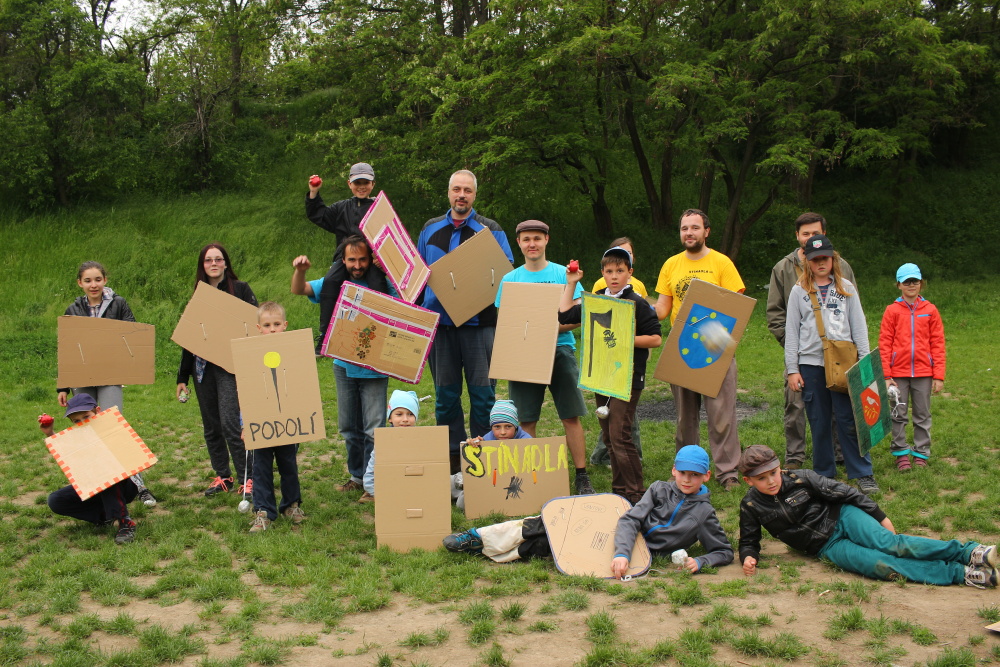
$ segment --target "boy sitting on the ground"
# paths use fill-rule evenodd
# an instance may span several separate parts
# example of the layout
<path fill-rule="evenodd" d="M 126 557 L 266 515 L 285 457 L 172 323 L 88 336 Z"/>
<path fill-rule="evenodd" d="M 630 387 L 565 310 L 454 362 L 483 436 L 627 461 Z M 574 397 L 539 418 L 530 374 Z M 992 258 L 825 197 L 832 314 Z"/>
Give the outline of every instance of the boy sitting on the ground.
<path fill-rule="evenodd" d="M 118 521 L 118 528 L 115 538 L 117 545 L 133 541 L 136 530 L 136 522 L 130 517 L 127 505 L 138 496 L 138 490 L 135 484 L 129 477 L 121 481 L 85 500 L 81 500 L 73 486 L 68 485 L 49 494 L 47 501 L 49 508 L 56 514 L 84 520 L 102 527 Z M 68 402 L 65 415 L 75 425 L 97 415 L 101 410 L 94 398 L 86 393 L 75 394 Z M 53 435 L 54 431 L 51 418 L 43 419 L 44 415 L 39 418 L 40 429 L 46 437 Z"/>
<path fill-rule="evenodd" d="M 659 481 L 652 484 L 638 504 L 619 519 L 615 535 L 615 556 L 610 565 L 612 575 L 620 579 L 627 570 L 637 532 L 642 531 L 651 552 L 668 555 L 675 550 L 688 548 L 700 541 L 707 554 L 685 560 L 684 567 L 693 573 L 708 565 L 718 567 L 732 562 L 733 550 L 720 525 L 710 502 L 710 493 L 704 485 L 710 477 L 708 454 L 698 446 L 686 446 L 677 452 L 672 472 L 674 480 L 670 482 Z M 482 554 L 498 562 L 552 556 L 542 518 L 535 516 L 457 533 L 444 538 L 443 543 L 449 551 Z"/>
<path fill-rule="evenodd" d="M 876 579 L 909 581 L 937 585 L 965 584 L 979 588 L 997 586 L 997 566 L 1000 559 L 995 545 L 985 546 L 974 542 L 944 541 L 928 538 L 896 534 L 892 523 L 874 501 L 853 487 L 809 470 L 782 471 L 774 451 L 764 445 L 753 445 L 742 453 L 738 466 L 743 478 L 751 487 L 741 502 L 739 553 L 745 575 L 755 575 L 760 556 L 761 527 L 788 546 L 827 559 L 840 568 Z"/>
<path fill-rule="evenodd" d="M 479 447 L 483 441 L 491 441 L 515 439 L 532 439 L 531 435 L 520 427 L 516 407 L 513 402 L 509 400 L 500 399 L 495 401 L 494 405 L 490 412 L 490 422 L 491 430 L 483 436 L 470 439 L 464 446 Z M 464 510 L 464 482 L 463 473 L 459 471 L 451 476 L 451 493 L 457 507 Z"/>

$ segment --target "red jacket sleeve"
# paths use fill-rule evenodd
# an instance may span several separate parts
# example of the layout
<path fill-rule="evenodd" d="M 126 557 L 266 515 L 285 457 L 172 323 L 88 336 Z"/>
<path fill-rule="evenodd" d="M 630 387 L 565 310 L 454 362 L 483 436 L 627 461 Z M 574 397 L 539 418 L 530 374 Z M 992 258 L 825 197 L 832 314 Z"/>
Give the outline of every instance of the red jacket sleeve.
<path fill-rule="evenodd" d="M 893 313 L 893 306 L 891 303 L 885 310 L 881 323 L 878 344 L 884 374 L 886 378 L 891 377 L 890 364 L 893 343 L 895 336 L 895 331 L 896 319 Z"/>
<path fill-rule="evenodd" d="M 930 329 L 930 343 L 931 357 L 933 361 L 932 378 L 944 381 L 946 364 L 945 338 L 943 322 L 939 312 L 935 307 L 931 316 Z"/>

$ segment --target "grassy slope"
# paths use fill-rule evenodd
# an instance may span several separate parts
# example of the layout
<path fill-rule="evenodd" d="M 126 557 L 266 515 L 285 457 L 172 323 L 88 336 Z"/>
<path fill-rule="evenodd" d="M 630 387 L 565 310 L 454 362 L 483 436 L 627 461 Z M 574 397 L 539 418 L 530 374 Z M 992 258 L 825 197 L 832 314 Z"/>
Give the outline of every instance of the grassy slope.
<path fill-rule="evenodd" d="M 191 291 L 196 252 L 203 243 L 217 239 L 229 247 L 241 278 L 249 281 L 259 297 L 286 303 L 292 329 L 314 326 L 316 307 L 287 293 L 291 258 L 307 252 L 319 267 L 330 257 L 331 238 L 304 221 L 298 188 L 281 175 L 255 195 L 229 194 L 136 202 L 107 209 L 80 210 L 3 223 L 3 259 L 8 271 L 7 298 L 0 319 L 0 366 L 8 380 L 7 427 L 0 432 L 0 537 L 5 546 L 0 565 L 13 573 L 0 587 L 0 611 L 32 628 L 37 621 L 58 627 L 76 617 L 82 590 L 101 604 L 124 605 L 135 598 L 151 598 L 164 605 L 185 598 L 209 605 L 238 598 L 250 612 L 231 618 L 234 636 L 279 615 L 334 624 L 344 612 L 382 608 L 396 591 L 424 600 L 462 599 L 480 578 L 500 596 L 514 594 L 555 574 L 548 563 L 494 571 L 480 562 L 439 553 L 400 557 L 376 550 L 369 511 L 332 492 L 331 485 L 342 476 L 341 445 L 336 433 L 332 371 L 323 362 L 321 376 L 331 440 L 306 445 L 300 458 L 309 521 L 301 532 L 275 531 L 287 539 L 263 543 L 245 534 L 245 522 L 232 511 L 232 499 L 203 500 L 200 493 L 209 473 L 195 402 L 180 406 L 173 397 L 178 350 L 168 338 Z M 151 485 L 165 503 L 152 511 L 139 508 L 141 549 L 116 550 L 101 534 L 73 522 L 56 520 L 44 506 L 44 494 L 65 482 L 40 440 L 33 416 L 44 411 L 56 414 L 54 398 L 56 345 L 55 319 L 79 292 L 73 280 L 79 262 L 97 258 L 109 267 L 112 286 L 128 299 L 139 320 L 158 327 L 157 384 L 126 389 L 125 413 L 162 460 L 149 474 Z M 994 331 L 1000 298 L 987 282 L 936 281 L 927 294 L 942 310 L 949 339 L 949 373 L 945 396 L 934 400 L 934 468 L 905 477 L 893 476 L 884 442 L 875 453 L 876 473 L 886 493 L 881 501 L 901 531 L 996 539 L 1000 491 L 991 479 L 997 452 L 998 372 Z M 781 351 L 764 328 L 762 278 L 749 279 L 751 295 L 761 300 L 739 352 L 741 400 L 764 409 L 740 426 L 743 444 L 764 443 L 781 451 Z M 669 477 L 674 425 L 648 422 L 642 424 L 647 480 Z M 874 341 L 883 306 L 895 295 L 891 281 L 870 279 L 862 288 Z M 289 602 L 277 610 L 251 612 L 259 602 L 255 590 L 236 575 L 253 571 L 262 583 L 286 590 Z M 672 237 L 659 248 L 644 247 L 641 277 L 651 289 L 658 259 L 677 251 Z M 714 495 L 725 528 L 736 540 L 738 493 Z M 891 275 L 897 257 L 859 258 L 868 275 Z M 667 400 L 669 389 L 651 378 L 643 400 Z M 549 404 L 539 434 L 556 435 L 558 422 Z M 594 471 L 598 491 L 609 491 L 609 474 L 603 469 Z M 432 424 L 433 414 L 427 401 L 419 423 Z M 417 393 L 433 394 L 428 373 Z M 596 432 L 596 417 L 585 418 L 587 434 Z M 460 514 L 454 513 L 455 529 L 468 525 Z M 38 571 L 58 572 L 59 578 L 38 578 Z M 23 644 L 45 654 L 30 637 Z M 339 592 L 336 600 L 329 599 L 330 586 Z"/>

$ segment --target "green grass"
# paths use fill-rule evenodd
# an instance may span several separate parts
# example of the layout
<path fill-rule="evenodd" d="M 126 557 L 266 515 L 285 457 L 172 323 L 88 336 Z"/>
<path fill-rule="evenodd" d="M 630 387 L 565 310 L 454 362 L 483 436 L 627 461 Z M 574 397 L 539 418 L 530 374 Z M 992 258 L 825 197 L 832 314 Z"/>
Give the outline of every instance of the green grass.
<path fill-rule="evenodd" d="M 569 659 L 586 664 L 711 664 L 734 637 L 765 660 L 781 660 L 776 631 L 796 633 L 793 617 L 828 616 L 824 639 L 799 636 L 815 664 L 841 665 L 842 657 L 815 649 L 856 633 L 871 663 L 892 661 L 892 644 L 932 646 L 936 637 L 930 628 L 893 619 L 878 620 L 883 598 L 898 589 L 824 567 L 823 577 L 805 575 L 808 557 L 786 552 L 765 559 L 757 578 L 729 577 L 730 567 L 697 575 L 659 574 L 625 585 L 593 577 L 565 577 L 544 559 L 498 567 L 483 559 L 437 551 L 400 554 L 376 546 L 371 509 L 329 490 L 344 476 L 343 444 L 336 432 L 336 396 L 329 362 L 318 365 L 328 439 L 303 445 L 298 461 L 308 520 L 294 531 L 279 520 L 271 532 L 252 536 L 232 497 L 203 498 L 210 475 L 196 403 L 180 404 L 172 398 L 179 349 L 168 339 L 192 288 L 197 249 L 215 239 L 229 246 L 237 270 L 261 298 L 285 303 L 292 329 L 316 326 L 317 308 L 288 294 L 291 258 L 310 253 L 317 278 L 332 249 L 331 238 L 303 220 L 299 191 L 274 185 L 256 195 L 229 194 L 143 200 L 19 218 L 0 217 L 10 284 L 0 318 L 0 368 L 7 380 L 5 429 L 0 430 L 0 623 L 0 665 L 35 664 L 160 665 L 179 661 L 209 665 L 292 664 L 286 639 L 251 640 L 271 624 L 306 623 L 309 636 L 348 638 L 373 614 L 420 614 L 432 605 L 449 609 L 431 623 L 380 643 L 410 655 L 395 662 L 436 662 L 420 653 L 456 643 L 469 653 L 459 662 L 484 661 L 512 633 L 558 642 L 585 624 L 594 641 Z M 67 483 L 40 439 L 35 418 L 41 411 L 56 414 L 56 319 L 79 291 L 73 280 L 78 263 L 92 258 L 107 264 L 111 286 L 127 298 L 139 320 L 157 326 L 156 385 L 126 387 L 123 413 L 160 459 L 146 477 L 161 502 L 153 509 L 133 505 L 140 526 L 136 543 L 121 549 L 112 543 L 113 532 L 53 516 L 45 505 L 46 493 Z M 874 471 L 884 491 L 879 501 L 900 532 L 994 543 L 1000 535 L 1000 490 L 992 479 L 1000 429 L 1000 383 L 994 349 L 1000 282 L 935 279 L 926 292 L 946 320 L 949 360 L 945 395 L 934 397 L 932 468 L 896 475 L 885 442 L 873 451 Z M 738 352 L 740 401 L 760 410 L 738 427 L 743 444 L 767 444 L 782 453 L 781 351 L 764 327 L 765 276 L 747 275 L 748 293 L 759 301 Z M 648 639 L 643 645 L 606 646 L 593 618 L 624 619 L 646 614 L 689 616 L 691 626 Z M 873 342 L 882 310 L 896 294 L 889 277 L 899 258 L 872 251 L 856 262 Z M 645 480 L 669 479 L 674 426 L 670 422 L 642 421 Z M 671 235 L 640 249 L 639 276 L 651 287 L 660 260 L 677 251 Z M 740 494 L 722 493 L 714 478 L 708 484 L 723 528 L 736 541 Z M 993 655 L 990 642 L 941 652 L 940 665 Z M 182 603 L 195 611 L 195 624 L 171 629 L 160 618 Z M 669 388 L 649 373 L 643 403 L 671 400 Z M 537 429 L 540 436 L 562 435 L 553 406 L 547 402 Z M 767 612 L 773 591 L 798 592 L 794 609 Z M 971 602 L 984 624 L 1000 619 L 996 607 L 983 600 Z M 432 396 L 433 381 L 427 372 L 418 387 L 391 380 L 390 386 Z M 591 476 L 598 491 L 610 490 L 610 471 L 592 467 Z M 592 448 L 598 421 L 591 411 L 582 421 Z M 424 402 L 418 424 L 433 425 L 432 403 Z M 362 652 L 367 665 L 376 662 L 376 647 L 366 642 Z M 123 643 L 113 651 L 98 650 L 108 634 Z M 210 650 L 219 641 L 233 649 L 220 660 Z M 455 512 L 453 530 L 475 525 Z M 924 587 L 908 585 L 906 595 L 919 599 Z M 501 649 L 495 662 L 514 659 L 510 649 Z M 776 243 L 775 262 L 789 244 Z M 659 558 L 653 568 L 669 569 Z"/>

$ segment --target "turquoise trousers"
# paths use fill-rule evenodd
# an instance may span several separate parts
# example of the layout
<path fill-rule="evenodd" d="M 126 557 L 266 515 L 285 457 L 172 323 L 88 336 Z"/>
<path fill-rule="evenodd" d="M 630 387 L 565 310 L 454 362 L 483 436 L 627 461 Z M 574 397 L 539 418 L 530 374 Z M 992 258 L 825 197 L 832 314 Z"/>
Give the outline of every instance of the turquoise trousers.
<path fill-rule="evenodd" d="M 974 542 L 944 541 L 922 537 L 893 534 L 872 517 L 853 505 L 844 505 L 833 534 L 817 555 L 822 558 L 826 558 L 842 569 L 876 579 L 885 580 L 901 578 L 912 582 L 939 585 L 960 584 L 964 582 L 965 569 L 973 550 L 979 544 Z"/>

